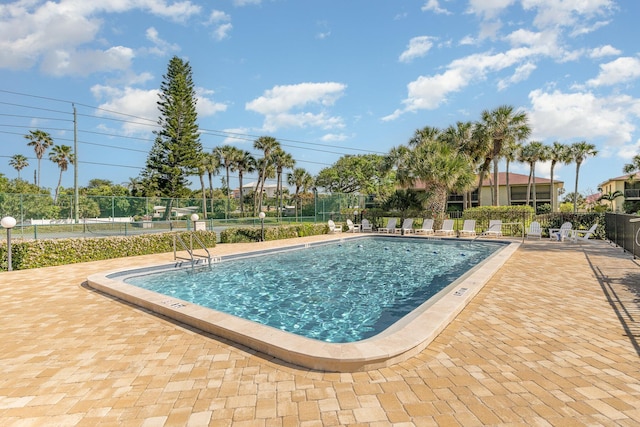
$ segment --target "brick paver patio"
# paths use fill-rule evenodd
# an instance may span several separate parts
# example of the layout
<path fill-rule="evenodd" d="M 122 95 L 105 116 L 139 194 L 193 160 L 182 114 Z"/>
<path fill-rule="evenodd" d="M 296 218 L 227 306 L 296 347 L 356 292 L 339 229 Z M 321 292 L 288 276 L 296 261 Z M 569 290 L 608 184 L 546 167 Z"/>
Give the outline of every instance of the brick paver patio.
<path fill-rule="evenodd" d="M 93 272 L 170 260 L 171 254 L 131 258 L 22 271 L 0 273 L 0 426 L 56 425 L 201 426 L 211 425 L 276 426 L 364 425 L 369 426 L 480 425 L 640 425 L 640 265 L 628 255 L 604 242 L 581 245 L 543 241 L 527 241 L 458 317 L 425 351 L 405 362 L 383 369 L 357 373 L 323 373 L 290 366 L 88 289 L 82 282 Z M 212 251 L 218 254 L 244 250 L 248 245 L 220 245 Z"/>

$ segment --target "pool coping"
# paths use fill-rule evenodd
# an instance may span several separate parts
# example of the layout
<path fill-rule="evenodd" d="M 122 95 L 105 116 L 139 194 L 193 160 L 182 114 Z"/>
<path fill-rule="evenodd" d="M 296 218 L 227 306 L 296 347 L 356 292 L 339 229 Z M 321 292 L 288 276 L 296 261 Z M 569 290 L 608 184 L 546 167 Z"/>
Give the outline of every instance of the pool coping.
<path fill-rule="evenodd" d="M 307 338 L 221 312 L 124 283 L 121 279 L 125 272 L 166 268 L 169 264 L 156 264 L 139 268 L 126 268 L 93 274 L 86 279 L 89 286 L 100 291 L 169 318 L 247 347 L 256 351 L 289 363 L 316 370 L 334 372 L 355 372 L 386 367 L 405 360 L 425 349 L 467 305 L 519 247 L 521 242 L 503 241 L 505 245 L 482 263 L 473 268 L 436 295 L 380 334 L 362 341 L 350 343 L 328 343 Z M 277 250 L 295 249 L 307 244 L 282 245 Z M 359 235 L 343 236 L 317 244 L 324 244 L 358 236 Z M 243 255 L 238 253 L 226 255 L 225 259 Z M 262 251 L 249 251 L 243 254 L 254 254 Z"/>

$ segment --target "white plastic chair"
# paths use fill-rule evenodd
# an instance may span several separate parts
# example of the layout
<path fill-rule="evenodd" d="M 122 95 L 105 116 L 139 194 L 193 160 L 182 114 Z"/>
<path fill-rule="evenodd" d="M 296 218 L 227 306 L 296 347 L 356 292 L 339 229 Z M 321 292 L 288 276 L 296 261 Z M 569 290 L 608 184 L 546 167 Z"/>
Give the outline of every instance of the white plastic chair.
<path fill-rule="evenodd" d="M 460 236 L 471 237 L 476 236 L 476 232 L 475 230 L 476 224 L 476 220 L 472 219 L 466 219 L 463 224 L 463 228 L 459 231 Z"/>
<path fill-rule="evenodd" d="M 423 220 L 423 224 L 421 228 L 415 230 L 415 233 L 418 234 L 430 235 L 434 234 L 433 226 L 434 222 L 434 219 L 430 218 L 426 218 Z"/>
<path fill-rule="evenodd" d="M 390 218 L 387 223 L 386 227 L 379 228 L 377 232 L 382 233 L 395 234 L 396 230 L 396 225 L 397 219 L 395 218 Z"/>
<path fill-rule="evenodd" d="M 542 231 L 540 223 L 537 221 L 532 221 L 529 226 L 529 228 L 526 233 L 527 237 L 530 238 L 536 238 L 541 239 L 542 235 Z"/>
<path fill-rule="evenodd" d="M 447 219 L 443 221 L 443 223 L 441 229 L 435 231 L 435 234 L 440 235 L 454 235 L 455 233 L 454 228 L 453 230 L 454 224 L 454 220 L 452 219 Z"/>
<path fill-rule="evenodd" d="M 572 222 L 564 222 L 559 229 L 553 228 L 549 228 L 549 237 L 553 240 L 564 241 L 566 237 L 570 235 L 572 227 Z"/>
<path fill-rule="evenodd" d="M 401 225 L 400 232 L 403 234 L 410 234 L 414 232 L 413 227 L 413 219 L 411 218 L 406 218 L 403 222 L 402 227 Z"/>
<path fill-rule="evenodd" d="M 594 233 L 596 229 L 598 224 L 595 223 L 587 230 L 571 229 L 571 241 L 575 243 L 582 243 L 588 241 L 590 236 Z"/>
<path fill-rule="evenodd" d="M 361 225 L 361 231 L 364 232 L 372 232 L 373 230 L 372 226 L 369 220 L 365 219 L 363 219 Z"/>
<path fill-rule="evenodd" d="M 328 225 L 330 233 L 338 233 L 342 232 L 342 228 L 341 226 L 337 226 L 333 220 L 328 220 Z"/>

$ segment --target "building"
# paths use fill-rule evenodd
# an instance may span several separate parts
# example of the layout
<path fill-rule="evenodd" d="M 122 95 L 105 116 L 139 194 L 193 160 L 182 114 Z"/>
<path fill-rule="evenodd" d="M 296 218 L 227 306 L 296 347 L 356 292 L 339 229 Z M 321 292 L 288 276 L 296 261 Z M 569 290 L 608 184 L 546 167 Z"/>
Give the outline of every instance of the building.
<path fill-rule="evenodd" d="M 616 191 L 620 191 L 622 196 L 614 198 L 613 200 L 605 200 L 600 202 L 610 204 L 611 211 L 618 212 L 624 212 L 623 206 L 625 201 L 630 202 L 635 202 L 640 204 L 640 173 L 636 173 L 632 179 L 630 179 L 630 175 L 625 175 L 610 179 L 600 184 L 599 188 L 603 196 L 613 195 Z"/>
<path fill-rule="evenodd" d="M 552 191 L 551 186 L 551 180 L 546 178 L 536 177 L 536 205 L 551 204 L 552 197 L 554 197 L 556 210 L 559 204 L 558 197 L 565 182 L 554 179 L 554 187 Z M 511 195 L 511 205 L 524 205 L 527 201 L 527 192 L 529 176 L 523 174 L 509 173 L 509 184 Z M 489 206 L 493 205 L 493 194 L 492 190 L 493 174 L 487 174 L 484 179 L 481 195 L 481 206 Z M 508 205 L 506 178 L 507 176 L 506 172 L 500 172 L 498 175 L 498 205 L 503 206 Z M 463 206 L 464 196 L 460 194 L 450 194 L 448 197 L 448 210 L 462 210 Z M 474 190 L 471 194 L 471 206 L 475 207 L 479 205 L 478 200 L 478 191 Z M 533 206 L 533 185 L 532 183 L 529 205 Z M 419 189 L 425 189 L 424 183 L 418 182 L 414 188 Z M 476 175 L 476 183 L 478 178 Z"/>
<path fill-rule="evenodd" d="M 263 191 L 266 197 L 271 198 L 275 197 L 277 190 L 277 184 L 271 184 L 265 183 Z M 243 195 L 250 194 L 256 190 L 257 182 L 253 181 L 242 186 L 243 191 Z M 240 191 L 236 188 L 233 192 L 233 198 L 239 199 L 240 195 Z"/>

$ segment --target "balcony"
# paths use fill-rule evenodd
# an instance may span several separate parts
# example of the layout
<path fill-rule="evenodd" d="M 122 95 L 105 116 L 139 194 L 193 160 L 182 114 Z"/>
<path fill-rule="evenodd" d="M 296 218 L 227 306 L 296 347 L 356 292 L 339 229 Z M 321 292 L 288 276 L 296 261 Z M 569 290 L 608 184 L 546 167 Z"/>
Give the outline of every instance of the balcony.
<path fill-rule="evenodd" d="M 624 196 L 626 200 L 635 200 L 640 199 L 640 189 L 625 189 L 624 192 Z"/>

